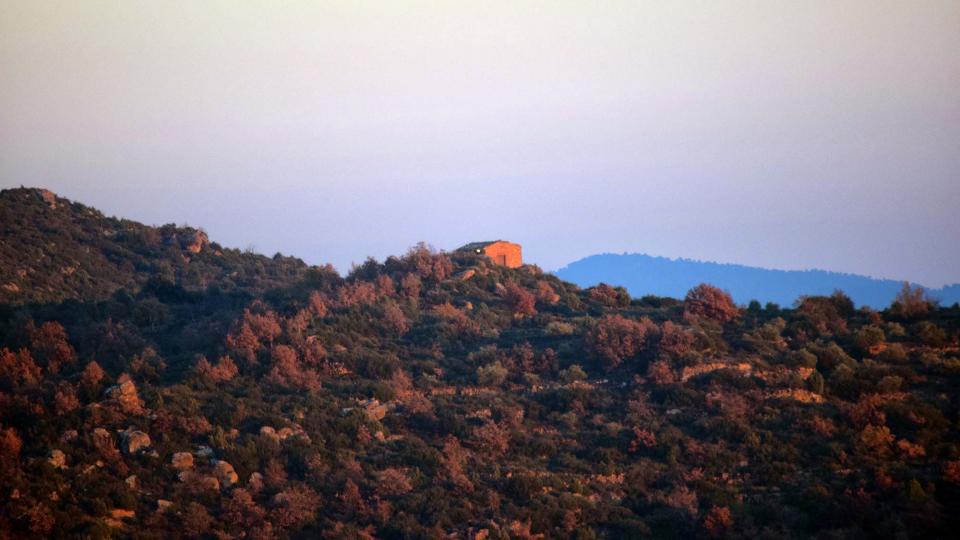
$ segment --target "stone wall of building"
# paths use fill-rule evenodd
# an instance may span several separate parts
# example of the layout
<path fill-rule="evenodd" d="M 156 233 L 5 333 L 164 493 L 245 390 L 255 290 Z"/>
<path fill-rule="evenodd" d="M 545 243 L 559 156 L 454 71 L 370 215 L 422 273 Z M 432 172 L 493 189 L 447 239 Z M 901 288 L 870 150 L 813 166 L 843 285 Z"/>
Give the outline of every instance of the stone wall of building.
<path fill-rule="evenodd" d="M 490 244 L 483 248 L 485 255 L 489 257 L 496 263 L 512 268 L 516 268 L 522 266 L 522 256 L 521 245 L 503 241 L 499 241 Z"/>

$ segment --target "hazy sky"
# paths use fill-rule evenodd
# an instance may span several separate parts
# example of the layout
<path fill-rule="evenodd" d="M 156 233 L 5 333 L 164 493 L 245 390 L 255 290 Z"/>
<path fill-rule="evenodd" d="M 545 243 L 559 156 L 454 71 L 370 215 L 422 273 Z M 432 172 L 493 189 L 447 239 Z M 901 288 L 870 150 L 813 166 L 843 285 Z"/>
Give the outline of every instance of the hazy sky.
<path fill-rule="evenodd" d="M 544 1 L 421 2 L 329 1 L 0 1 L 0 186 L 43 186 L 111 213 L 155 224 L 174 222 L 202 226 L 222 245 L 298 255 L 311 263 L 332 262 L 342 270 L 370 255 L 382 258 L 423 240 L 448 250 L 472 240 L 503 238 L 523 243 L 526 258 L 549 270 L 591 253 L 628 251 L 784 268 L 819 268 L 918 281 L 935 287 L 960 278 L 960 0 L 688 2 Z"/>

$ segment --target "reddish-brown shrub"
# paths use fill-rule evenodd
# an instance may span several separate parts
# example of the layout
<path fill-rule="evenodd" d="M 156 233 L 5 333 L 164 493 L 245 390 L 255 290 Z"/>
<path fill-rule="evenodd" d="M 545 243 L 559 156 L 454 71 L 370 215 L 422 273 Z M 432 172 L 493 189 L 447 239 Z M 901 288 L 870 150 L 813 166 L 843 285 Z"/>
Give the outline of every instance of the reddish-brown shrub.
<path fill-rule="evenodd" d="M 410 330 L 410 322 L 406 315 L 396 302 L 392 300 L 388 300 L 384 306 L 383 311 L 383 317 L 382 322 L 389 333 L 395 336 L 401 336 Z"/>
<path fill-rule="evenodd" d="M 448 435 L 445 441 L 440 459 L 442 474 L 437 476 L 437 480 L 444 480 L 454 486 L 460 491 L 469 493 L 473 491 L 474 487 L 472 483 L 467 476 L 464 469 L 467 458 L 467 453 L 462 447 L 458 438 L 452 435 Z"/>
<path fill-rule="evenodd" d="M 37 383 L 41 376 L 41 369 L 34 361 L 30 353 L 27 349 L 21 349 L 15 353 L 5 348 L 0 351 L 0 386 L 5 386 L 11 388 L 15 388 L 24 385 L 28 385 Z"/>
<path fill-rule="evenodd" d="M 638 321 L 625 318 L 620 315 L 608 315 L 601 319 L 586 335 L 587 344 L 589 348 L 606 369 L 613 369 L 627 359 L 636 355 L 646 347 L 650 338 L 656 330 L 656 325 L 646 317 Z"/>
<path fill-rule="evenodd" d="M 498 457 L 504 455 L 508 450 L 510 438 L 510 433 L 504 426 L 499 423 L 488 420 L 482 425 L 473 429 L 473 442 L 476 448 L 485 454 L 490 457 Z"/>
<path fill-rule="evenodd" d="M 720 322 L 726 322 L 734 319 L 739 316 L 739 310 L 728 293 L 718 288 L 704 283 L 695 287 L 688 292 L 684 300 L 684 313 L 685 317 L 703 318 Z"/>
<path fill-rule="evenodd" d="M 661 385 L 671 384 L 677 381 L 677 377 L 669 363 L 663 360 L 659 360 L 650 364 L 647 371 L 647 376 L 654 384 Z"/>
<path fill-rule="evenodd" d="M 511 309 L 514 315 L 519 317 L 528 316 L 532 316 L 537 313 L 535 306 L 536 299 L 534 295 L 514 282 L 508 282 L 502 295 L 505 302 Z"/>
<path fill-rule="evenodd" d="M 69 343 L 65 329 L 58 322 L 50 321 L 42 324 L 39 328 L 34 327 L 32 323 L 28 325 L 28 332 L 30 340 L 30 349 L 34 358 L 49 373 L 57 373 L 63 365 L 72 364 L 76 359 L 76 354 L 73 348 Z"/>
<path fill-rule="evenodd" d="M 713 537 L 718 537 L 723 535 L 732 525 L 732 519 L 730 509 L 724 506 L 713 506 L 704 519 L 704 527 L 709 535 Z"/>
<path fill-rule="evenodd" d="M 285 345 L 277 345 L 272 352 L 272 366 L 267 378 L 271 382 L 280 386 L 293 389 L 315 392 L 319 390 L 321 386 L 319 376 L 316 371 L 301 368 L 296 351 Z"/>
<path fill-rule="evenodd" d="M 694 336 L 685 328 L 670 321 L 665 321 L 661 328 L 661 335 L 658 346 L 660 351 L 675 357 L 680 357 L 692 349 L 694 342 Z"/>
<path fill-rule="evenodd" d="M 601 283 L 589 290 L 589 297 L 594 301 L 610 307 L 618 306 L 624 306 L 629 305 L 630 299 L 629 294 L 622 288 L 615 288 L 605 283 Z"/>
<path fill-rule="evenodd" d="M 394 497 L 402 495 L 412 490 L 413 488 L 409 478 L 405 472 L 399 469 L 391 467 L 377 473 L 377 492 L 385 497 Z"/>
<path fill-rule="evenodd" d="M 81 383 L 86 386 L 95 386 L 99 384 L 105 376 L 105 372 L 96 361 L 91 361 L 85 367 L 81 375 Z"/>
<path fill-rule="evenodd" d="M 537 301 L 549 305 L 555 304 L 559 301 L 560 297 L 549 283 L 540 280 L 537 284 Z"/>
<path fill-rule="evenodd" d="M 212 365 L 205 357 L 201 357 L 198 361 L 195 367 L 196 373 L 203 379 L 215 383 L 220 383 L 232 380 L 238 373 L 238 368 L 231 358 L 227 356 L 224 356 L 219 359 L 217 366 Z"/>
<path fill-rule="evenodd" d="M 409 249 L 406 255 L 400 260 L 408 270 L 416 273 L 420 278 L 435 281 L 441 281 L 449 277 L 452 272 L 453 266 L 451 259 L 446 254 L 438 253 L 425 243 L 422 242 Z"/>
<path fill-rule="evenodd" d="M 54 409 L 57 415 L 63 415 L 73 411 L 80 407 L 80 402 L 77 396 L 75 388 L 69 382 L 63 381 L 58 386 L 54 398 Z"/>
<path fill-rule="evenodd" d="M 17 432 L 14 428 L 4 428 L 0 425 L 0 471 L 7 472 L 13 469 L 19 464 L 19 458 L 23 443 Z"/>

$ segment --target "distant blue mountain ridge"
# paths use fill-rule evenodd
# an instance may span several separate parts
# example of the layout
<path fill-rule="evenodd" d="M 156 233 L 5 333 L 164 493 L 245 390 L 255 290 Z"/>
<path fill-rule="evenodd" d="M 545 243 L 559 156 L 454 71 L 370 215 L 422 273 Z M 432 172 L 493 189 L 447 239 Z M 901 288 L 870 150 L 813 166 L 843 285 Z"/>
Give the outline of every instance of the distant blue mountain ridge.
<path fill-rule="evenodd" d="M 791 306 L 800 296 L 828 295 L 837 290 L 843 291 L 859 306 L 869 306 L 878 310 L 889 306 L 903 286 L 903 281 L 871 278 L 866 276 L 818 270 L 776 270 L 749 266 L 650 256 L 645 254 L 611 254 L 607 253 L 585 257 L 553 272 L 560 278 L 583 287 L 593 286 L 601 282 L 625 287 L 633 297 L 649 295 L 683 298 L 689 289 L 700 283 L 708 283 L 728 291 L 739 305 L 755 299 L 762 303 L 773 302 L 785 307 Z M 936 298 L 945 306 L 960 302 L 960 284 L 952 284 L 939 289 L 924 288 L 930 296 Z"/>

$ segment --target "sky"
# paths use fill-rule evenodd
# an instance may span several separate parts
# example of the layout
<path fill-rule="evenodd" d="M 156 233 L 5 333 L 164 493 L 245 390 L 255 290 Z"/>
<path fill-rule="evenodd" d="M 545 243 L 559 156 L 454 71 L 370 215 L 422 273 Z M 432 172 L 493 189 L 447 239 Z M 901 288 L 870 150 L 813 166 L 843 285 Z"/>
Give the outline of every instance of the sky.
<path fill-rule="evenodd" d="M 470 241 L 503 238 L 523 244 L 525 259 L 550 271 L 591 253 L 632 252 L 788 269 L 817 268 L 914 281 L 935 287 L 960 280 L 960 0 L 650 1 L 255 1 L 0 1 L 0 187 L 39 186 L 116 215 L 154 224 L 183 223 L 202 227 L 222 245 L 295 255 L 311 263 L 332 263 L 342 271 L 370 256 L 382 259 L 422 240 L 448 251 Z"/>

